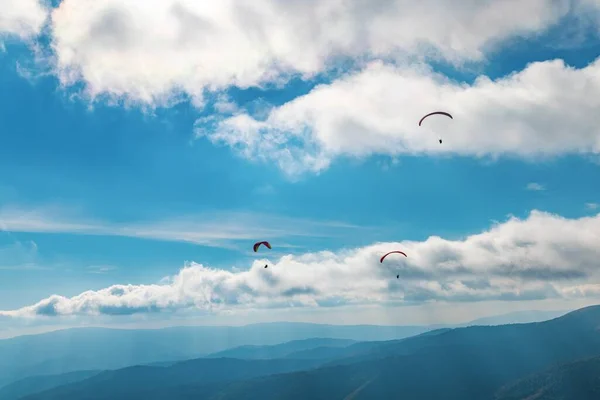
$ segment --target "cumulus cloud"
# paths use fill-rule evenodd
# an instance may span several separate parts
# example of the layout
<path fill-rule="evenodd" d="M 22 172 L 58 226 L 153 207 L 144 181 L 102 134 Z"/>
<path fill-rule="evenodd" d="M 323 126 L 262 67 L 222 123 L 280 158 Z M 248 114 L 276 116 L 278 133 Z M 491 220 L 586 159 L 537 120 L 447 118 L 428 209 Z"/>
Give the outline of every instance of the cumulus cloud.
<path fill-rule="evenodd" d="M 422 242 L 378 243 L 363 248 L 284 256 L 264 269 L 265 260 L 256 260 L 249 270 L 232 272 L 190 263 L 177 274 L 154 285 L 115 285 L 98 291 L 87 291 L 71 298 L 54 295 L 33 305 L 16 310 L 0 312 L 2 316 L 24 317 L 39 316 L 96 315 L 120 315 L 196 309 L 211 313 L 226 312 L 237 309 L 254 309 L 300 307 L 332 307 L 341 305 L 376 304 L 417 304 L 431 301 L 470 302 L 493 300 L 575 299 L 600 295 L 600 284 L 592 283 L 599 278 L 598 261 L 600 257 L 600 214 L 574 220 L 534 210 L 526 219 L 511 218 L 493 226 L 487 231 L 458 240 L 449 240 L 433 236 Z M 378 257 L 391 249 L 403 249 L 409 258 L 389 256 L 382 265 Z"/>
<path fill-rule="evenodd" d="M 527 184 L 526 189 L 532 191 L 544 191 L 545 189 L 545 187 L 541 184 L 534 182 L 530 182 L 532 183 Z"/>
<path fill-rule="evenodd" d="M 18 37 L 22 39 L 28 39 L 39 34 L 43 26 L 48 15 L 48 9 L 41 4 L 39 0 L 0 0 L 0 40 L 4 34 Z"/>
<path fill-rule="evenodd" d="M 529 159 L 572 153 L 600 153 L 600 143 L 600 63 L 600 59 L 581 69 L 570 68 L 560 60 L 532 63 L 522 71 L 494 81 L 482 75 L 473 84 L 457 83 L 424 67 L 391 65 L 381 62 L 373 62 L 361 72 L 348 75 L 328 85 L 320 85 L 307 94 L 272 110 L 265 120 L 257 120 L 244 113 L 213 122 L 209 129 L 199 125 L 198 136 L 231 146 L 249 158 L 274 160 L 283 170 L 292 175 L 308 171 L 317 172 L 327 167 L 335 156 L 365 156 L 376 153 L 394 156 L 402 154 L 429 155 L 451 154 L 469 156 L 511 156 Z M 440 109 L 450 112 L 455 119 L 437 115 L 428 118 L 420 128 L 417 123 L 425 113 Z M 438 143 L 437 137 L 444 137 L 443 145 Z"/>
<path fill-rule="evenodd" d="M 537 33 L 554 24 L 570 11 L 570 2 L 566 0 L 522 0 L 478 1 L 425 0 L 418 3 L 405 0 L 311 0 L 303 1 L 273 0 L 200 2 L 192 0 L 64 0 L 52 13 L 52 46 L 58 75 L 65 85 L 85 82 L 89 96 L 106 94 L 152 104 L 169 103 L 185 92 L 198 104 L 202 103 L 205 90 L 216 90 L 232 85 L 244 87 L 284 81 L 293 73 L 308 77 L 327 69 L 341 58 L 404 58 L 408 57 L 444 59 L 456 63 L 466 60 L 482 60 L 486 51 L 507 38 Z"/>

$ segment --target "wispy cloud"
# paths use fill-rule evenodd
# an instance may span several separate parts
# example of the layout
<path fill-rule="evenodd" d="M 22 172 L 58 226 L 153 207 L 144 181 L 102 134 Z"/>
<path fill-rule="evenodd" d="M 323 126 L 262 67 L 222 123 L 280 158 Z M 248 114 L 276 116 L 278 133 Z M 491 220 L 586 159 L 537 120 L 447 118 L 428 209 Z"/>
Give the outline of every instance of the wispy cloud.
<path fill-rule="evenodd" d="M 545 186 L 539 183 L 534 182 L 531 182 L 526 186 L 526 190 L 533 191 L 543 191 L 546 189 Z"/>
<path fill-rule="evenodd" d="M 345 235 L 362 227 L 335 221 L 318 221 L 242 211 L 228 212 L 220 211 L 162 219 L 154 221 L 133 221 L 129 223 L 115 223 L 95 220 L 79 215 L 75 215 L 60 207 L 49 207 L 33 209 L 26 209 L 15 207 L 5 207 L 0 209 L 0 225 L 4 231 L 14 232 L 49 233 L 62 233 L 84 235 L 117 236 L 167 241 L 185 242 L 214 247 L 236 248 L 235 242 L 256 239 L 270 240 L 277 238 L 305 236 L 310 237 L 336 237 Z"/>
<path fill-rule="evenodd" d="M 115 266 L 109 265 L 93 265 L 87 267 L 87 272 L 93 274 L 104 274 L 119 269 Z"/>
<path fill-rule="evenodd" d="M 266 196 L 275 194 L 277 192 L 275 188 L 271 185 L 270 184 L 266 184 L 255 188 L 254 191 L 255 194 L 260 195 Z"/>
<path fill-rule="evenodd" d="M 588 203 L 586 203 L 585 206 L 586 209 L 592 211 L 596 210 L 600 208 L 600 204 L 592 202 Z"/>
<path fill-rule="evenodd" d="M 51 269 L 48 267 L 39 265 L 37 261 L 38 247 L 34 241 L 20 241 L 15 239 L 10 233 L 11 232 L 3 232 L 5 238 L 10 242 L 0 246 L 0 270 L 36 270 Z"/>
<path fill-rule="evenodd" d="M 31 270 L 35 271 L 48 270 L 54 269 L 51 267 L 40 265 L 36 263 L 27 263 L 19 264 L 11 263 L 13 264 L 4 265 L 0 264 L 0 270 L 4 270 L 6 271 L 10 270 L 15 271 L 20 271 Z"/>

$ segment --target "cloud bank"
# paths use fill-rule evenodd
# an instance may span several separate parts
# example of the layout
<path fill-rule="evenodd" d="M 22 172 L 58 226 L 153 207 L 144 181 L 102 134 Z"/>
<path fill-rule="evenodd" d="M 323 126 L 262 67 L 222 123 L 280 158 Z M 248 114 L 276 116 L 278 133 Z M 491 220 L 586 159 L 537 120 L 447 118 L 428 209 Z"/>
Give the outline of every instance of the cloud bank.
<path fill-rule="evenodd" d="M 450 302 L 474 302 L 492 300 L 516 301 L 523 300 L 592 298 L 600 296 L 600 284 L 589 284 L 599 278 L 598 262 L 600 255 L 600 214 L 578 219 L 569 219 L 539 211 L 534 211 L 525 219 L 512 218 L 493 226 L 487 231 L 458 240 L 448 240 L 433 236 L 422 242 L 377 243 L 367 247 L 331 252 L 310 253 L 297 256 L 286 255 L 271 263 L 268 269 L 263 268 L 266 260 L 256 260 L 249 270 L 233 272 L 207 267 L 197 263 L 190 263 L 177 274 L 155 285 L 116 285 L 97 291 L 87 291 L 71 298 L 54 295 L 35 304 L 16 310 L 0 312 L 0 316 L 15 317 L 98 315 L 124 315 L 195 309 L 210 313 L 221 313 L 239 309 L 266 309 L 300 307 L 329 307 L 365 304 L 411 305 L 435 301 Z M 400 248 L 408 254 L 408 258 L 390 256 L 380 265 L 379 258 L 384 252 Z"/>
<path fill-rule="evenodd" d="M 600 153 L 600 114 L 596 112 L 600 107 L 600 59 L 581 70 L 569 67 L 559 60 L 532 63 L 522 71 L 495 81 L 481 75 L 472 85 L 455 82 L 424 67 L 390 65 L 380 61 L 374 62 L 358 73 L 348 75 L 328 85 L 320 85 L 307 94 L 272 110 L 265 120 L 257 120 L 244 113 L 218 121 L 208 129 L 200 128 L 197 134 L 214 142 L 231 146 L 248 158 L 273 160 L 290 175 L 308 171 L 317 172 L 327 167 L 335 157 L 344 156 L 362 157 L 374 154 L 397 155 L 415 155 L 508 156 L 534 159 L 565 154 Z M 440 109 L 450 112 L 454 120 L 440 115 L 429 117 L 420 128 L 417 123 L 425 113 Z M 444 137 L 443 145 L 438 144 L 438 137 Z"/>
<path fill-rule="evenodd" d="M 64 85 L 84 82 L 91 97 L 103 94 L 156 104 L 167 103 L 184 92 L 201 105 L 205 90 L 216 90 L 233 85 L 245 87 L 285 81 L 292 73 L 309 77 L 328 69 L 340 58 L 404 58 L 412 56 L 446 60 L 457 63 L 467 60 L 482 60 L 487 49 L 510 37 L 532 35 L 554 24 L 571 9 L 567 0 L 533 0 L 469 1 L 458 3 L 448 0 L 425 0 L 419 4 L 404 0 L 340 0 L 318 1 L 257 0 L 253 1 L 227 0 L 211 3 L 188 0 L 151 0 L 122 2 L 117 0 L 64 0 L 52 13 L 52 47 L 55 57 L 56 71 Z"/>

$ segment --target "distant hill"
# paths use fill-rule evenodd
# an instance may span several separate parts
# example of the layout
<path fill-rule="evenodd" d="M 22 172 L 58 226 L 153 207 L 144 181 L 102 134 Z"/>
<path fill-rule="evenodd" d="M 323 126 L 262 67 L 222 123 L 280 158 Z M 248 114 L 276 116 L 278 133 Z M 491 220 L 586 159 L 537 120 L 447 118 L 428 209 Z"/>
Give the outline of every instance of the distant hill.
<path fill-rule="evenodd" d="M 372 340 L 387 340 L 407 337 L 427 331 L 433 328 L 424 326 L 371 326 L 367 325 L 349 326 L 324 325 L 300 323 L 270 323 L 236 327 L 214 326 L 132 330 L 95 328 L 84 328 L 64 330 L 0 340 L 0 387 L 12 382 L 31 376 L 59 374 L 81 370 L 116 369 L 128 366 L 170 362 L 196 358 L 238 346 L 249 345 L 273 345 L 298 340 L 316 338 L 329 338 L 359 341 Z"/>
<path fill-rule="evenodd" d="M 0 399 L 5 400 L 17 400 L 24 396 L 35 393 L 54 388 L 67 384 L 78 382 L 86 379 L 98 374 L 103 371 L 78 371 L 65 374 L 29 377 L 10 384 L 0 389 Z"/>
<path fill-rule="evenodd" d="M 347 354 L 347 347 L 339 347 L 323 346 L 305 350 L 297 351 L 285 356 L 285 358 L 296 359 L 317 359 L 325 361 L 330 360 L 334 360 L 343 357 Z"/>
<path fill-rule="evenodd" d="M 311 339 L 297 340 L 276 345 L 266 346 L 241 346 L 208 355 L 207 358 L 220 358 L 222 357 L 244 359 L 270 359 L 286 357 L 295 358 L 292 354 L 301 354 L 305 351 L 309 351 L 318 348 L 343 348 L 358 342 L 354 340 L 343 339 L 313 338 Z M 321 358 L 323 357 L 307 357 L 309 358 Z"/>
<path fill-rule="evenodd" d="M 73 384 L 63 386 L 24 398 L 30 400 L 129 399 L 134 398 L 155 399 L 168 398 L 172 400 L 198 398 L 219 400 L 268 398 L 287 399 L 316 399 L 345 398 L 351 394 L 353 399 L 395 398 L 460 400 L 469 399 L 491 400 L 501 387 L 526 376 L 562 363 L 569 363 L 585 357 L 600 356 L 600 306 L 582 309 L 552 320 L 536 323 L 444 329 L 401 340 L 358 343 L 340 349 L 343 355 L 325 366 L 318 366 L 319 360 L 289 360 L 285 359 L 261 360 L 202 359 L 191 361 L 182 371 L 179 363 L 167 368 L 142 367 L 113 371 Z M 295 372 L 283 373 L 287 367 Z M 215 362 L 225 363 L 219 367 Z M 249 374 L 257 374 L 253 379 Z"/>
<path fill-rule="evenodd" d="M 499 325 L 519 323 L 524 323 L 539 322 L 553 319 L 566 314 L 569 311 L 519 311 L 501 315 L 481 318 L 474 320 L 461 326 L 488 325 Z"/>
<path fill-rule="evenodd" d="M 522 400 L 526 399 L 533 400 L 600 400 L 600 356 L 561 365 L 523 379 L 501 389 L 495 396 L 494 400 Z"/>
<path fill-rule="evenodd" d="M 141 395 L 141 393 L 165 393 L 165 399 L 169 398 L 168 392 L 189 385 L 204 385 L 214 383 L 230 382 L 281 373 L 310 369 L 319 363 L 313 360 L 245 360 L 224 358 L 212 359 L 204 358 L 177 363 L 169 367 L 136 366 L 113 371 L 106 371 L 79 382 L 62 386 L 31 396 L 27 396 L 22 399 L 34 398 L 39 399 L 127 399 L 146 398 L 149 394 Z"/>

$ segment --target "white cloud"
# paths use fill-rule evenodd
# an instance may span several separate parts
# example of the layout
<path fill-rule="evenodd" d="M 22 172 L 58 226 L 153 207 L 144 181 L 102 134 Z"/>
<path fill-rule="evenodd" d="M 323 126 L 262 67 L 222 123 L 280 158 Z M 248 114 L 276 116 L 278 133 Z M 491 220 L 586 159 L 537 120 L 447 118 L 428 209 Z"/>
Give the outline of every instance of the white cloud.
<path fill-rule="evenodd" d="M 535 182 L 530 182 L 526 187 L 527 190 L 534 191 L 544 191 L 545 189 L 545 187 L 544 186 L 540 184 Z"/>
<path fill-rule="evenodd" d="M 534 210 L 528 218 L 521 220 L 514 217 L 479 234 L 452 241 L 433 236 L 422 242 L 378 243 L 367 247 L 342 251 L 335 253 L 327 251 L 296 256 L 285 255 L 264 270 L 265 260 L 256 260 L 249 270 L 234 272 L 210 268 L 191 262 L 176 275 L 158 284 L 146 285 L 116 285 L 97 291 L 87 291 L 71 298 L 54 295 L 31 306 L 12 311 L 0 312 L 3 316 L 114 315 L 198 309 L 208 312 L 227 312 L 231 310 L 300 307 L 331 307 L 341 305 L 387 304 L 417 304 L 430 301 L 469 302 L 496 300 L 578 299 L 600 296 L 600 273 L 598 268 L 600 232 L 600 215 L 576 219 L 568 219 Z M 390 256 L 382 265 L 378 257 L 394 248 L 406 251 L 408 258 Z"/>
<path fill-rule="evenodd" d="M 214 107 L 216 111 L 223 114 L 232 113 L 238 111 L 238 106 L 229 98 L 225 94 L 220 94 L 217 98 L 216 102 L 214 103 Z"/>
<path fill-rule="evenodd" d="M 596 203 L 586 203 L 585 206 L 586 209 L 591 211 L 598 210 L 596 209 L 600 208 L 600 204 Z"/>
<path fill-rule="evenodd" d="M 37 243 L 31 240 L 23 241 L 19 240 L 7 230 L 5 226 L 0 219 L 0 270 L 21 270 L 48 269 L 37 264 L 38 248 Z"/>
<path fill-rule="evenodd" d="M 274 194 L 278 192 L 277 191 L 273 185 L 268 184 L 264 184 L 264 185 L 259 186 L 254 189 L 253 192 L 254 193 L 261 196 L 269 196 Z"/>
<path fill-rule="evenodd" d="M 112 271 L 119 269 L 115 266 L 109 265 L 92 265 L 87 267 L 88 272 L 92 274 L 103 274 L 108 273 Z"/>
<path fill-rule="evenodd" d="M 7 232 L 68 233 L 84 235 L 97 235 L 131 237 L 167 241 L 188 242 L 207 246 L 235 248 L 233 242 L 244 240 L 269 240 L 296 236 L 329 237 L 353 234 L 358 229 L 371 229 L 334 221 L 319 221 L 240 211 L 236 212 L 208 211 L 201 214 L 180 216 L 156 221 L 137 221 L 119 224 L 94 220 L 71 213 L 60 207 L 44 207 L 36 209 L 27 209 L 15 207 L 2 207 L 0 211 L 0 227 Z M 279 243 L 276 247 L 282 247 Z"/>
<path fill-rule="evenodd" d="M 39 0 L 0 0 L 0 40 L 2 35 L 13 35 L 23 39 L 28 39 L 39 34 L 43 26 L 48 15 L 48 9 L 41 4 Z"/>
<path fill-rule="evenodd" d="M 531 63 L 524 71 L 495 81 L 481 75 L 472 85 L 453 82 L 425 67 L 388 65 L 376 61 L 359 73 L 351 74 L 328 85 L 318 86 L 311 92 L 274 109 L 265 121 L 258 121 L 243 113 L 214 123 L 214 129 L 198 129 L 198 135 L 208 137 L 211 141 L 232 146 L 249 158 L 275 160 L 290 176 L 311 170 L 317 172 L 327 167 L 335 156 L 366 156 L 374 153 L 391 155 L 408 154 L 450 154 L 483 157 L 514 156 L 528 159 L 572 153 L 600 153 L 600 63 L 600 59 L 582 69 L 567 68 L 561 60 Z M 424 114 L 440 109 L 450 112 L 454 117 L 432 116 L 419 127 L 418 122 Z M 438 143 L 438 136 L 445 138 L 443 144 Z"/>
<path fill-rule="evenodd" d="M 152 104 L 169 103 L 182 92 L 189 94 L 197 104 L 202 104 L 204 89 L 215 90 L 232 85 L 243 87 L 283 81 L 296 72 L 309 77 L 326 69 L 340 57 L 362 58 L 367 57 L 394 57 L 442 58 L 457 63 L 466 60 L 482 60 L 486 51 L 507 38 L 538 33 L 555 23 L 569 11 L 570 2 L 566 0 L 533 0 L 471 1 L 425 0 L 418 3 L 405 0 L 309 0 L 305 1 L 273 0 L 225 0 L 214 2 L 186 0 L 64 0 L 52 13 L 52 37 L 57 71 L 63 84 L 73 84 L 82 80 L 86 83 L 89 95 L 107 94 Z"/>

